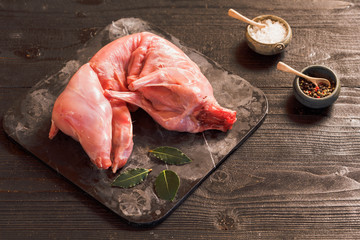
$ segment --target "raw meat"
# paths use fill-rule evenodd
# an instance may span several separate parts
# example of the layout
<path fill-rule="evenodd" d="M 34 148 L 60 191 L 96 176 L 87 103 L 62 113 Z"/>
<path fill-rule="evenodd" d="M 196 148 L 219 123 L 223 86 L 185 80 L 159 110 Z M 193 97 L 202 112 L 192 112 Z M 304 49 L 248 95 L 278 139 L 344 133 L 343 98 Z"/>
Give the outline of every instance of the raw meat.
<path fill-rule="evenodd" d="M 176 46 L 164 39 L 151 33 L 144 32 L 127 36 L 116 40 L 103 47 L 99 52 L 72 77 L 67 87 L 55 102 L 52 115 L 52 124 L 49 135 L 51 139 L 55 136 L 59 129 L 79 142 L 97 167 L 106 169 L 112 165 L 113 172 L 122 167 L 130 156 L 133 148 L 131 118 L 129 109 L 133 111 L 139 106 L 149 113 L 160 125 L 169 130 L 195 133 L 210 129 L 225 131 L 231 129 L 233 124 L 236 120 L 236 112 L 220 106 L 214 97 L 212 87 L 197 65 L 193 62 Z"/>
<path fill-rule="evenodd" d="M 125 102 L 117 100 L 111 100 L 113 118 L 112 121 L 112 159 L 113 157 L 112 171 L 115 173 L 118 169 L 123 167 L 126 163 L 131 154 L 133 147 L 133 138 L 132 140 L 133 134 L 132 123 L 130 113 L 128 108 Z"/>
<path fill-rule="evenodd" d="M 164 39 L 150 33 L 141 33 L 136 35 L 137 49 L 133 51 L 128 64 L 123 64 L 123 66 L 128 66 L 127 84 L 130 91 L 126 92 L 106 91 L 106 96 L 110 98 L 117 98 L 136 105 L 142 108 L 151 115 L 154 120 L 166 129 L 170 130 L 195 133 L 210 129 L 214 129 L 225 131 L 231 128 L 236 119 L 236 112 L 222 107 L 217 102 L 214 97 L 212 86 L 195 63 L 188 58 L 181 50 L 171 43 Z M 113 57 L 109 56 L 107 62 L 111 62 Z M 114 42 L 112 47 L 116 49 L 116 42 Z"/>
<path fill-rule="evenodd" d="M 104 97 L 102 88 L 96 73 L 92 69 L 89 64 L 85 64 L 74 75 L 69 82 L 66 88 L 57 99 L 54 105 L 52 115 L 52 123 L 49 135 L 50 140 L 56 135 L 59 129 L 66 134 L 79 141 L 85 151 L 91 160 L 95 163 L 97 167 L 106 169 L 112 164 L 110 158 L 111 148 L 112 114 L 110 102 Z"/>
<path fill-rule="evenodd" d="M 128 91 L 126 78 L 128 63 L 132 53 L 137 47 L 139 39 L 133 36 L 126 36 L 110 43 L 105 46 L 93 56 L 89 63 L 93 70 L 96 72 L 103 89 L 110 89 L 116 91 Z M 120 168 L 124 166 L 131 154 L 133 147 L 133 131 L 131 117 L 128 106 L 123 100 L 109 99 L 112 107 L 112 151 L 111 158 L 113 159 L 112 170 L 114 173 Z M 133 106 L 129 106 L 133 110 L 137 110 Z"/>

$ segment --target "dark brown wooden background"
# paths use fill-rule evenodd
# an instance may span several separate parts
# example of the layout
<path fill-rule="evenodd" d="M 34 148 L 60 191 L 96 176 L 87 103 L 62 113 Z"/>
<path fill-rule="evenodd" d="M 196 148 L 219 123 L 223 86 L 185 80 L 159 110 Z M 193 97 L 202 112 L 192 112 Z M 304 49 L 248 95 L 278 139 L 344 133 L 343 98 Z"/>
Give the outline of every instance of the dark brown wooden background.
<path fill-rule="evenodd" d="M 152 228 L 133 228 L 121 221 L 119 217 L 101 205 L 7 137 L 2 128 L 0 132 L 0 239 L 360 239 L 360 233 L 360 63 L 360 1 L 306 0 L 260 0 L 256 1 L 238 0 L 177 1 L 173 0 L 133 0 L 129 1 L 99 0 L 48 1 L 44 0 L 1 0 L 0 5 L 0 113 L 1 117 L 16 98 L 22 97 L 28 89 L 45 76 L 57 72 L 94 33 L 114 20 L 125 17 L 138 17 L 156 25 L 180 39 L 186 45 L 192 47 L 213 59 L 228 70 L 239 75 L 264 91 L 269 101 L 269 114 L 260 128 L 168 218 L 162 224 Z M 336 72 L 342 83 L 342 92 L 337 102 L 330 108 L 320 111 L 315 111 L 302 107 L 294 98 L 291 87 L 293 76 L 276 70 L 276 64 L 280 59 L 299 70 L 311 64 L 327 65 Z M 244 24 L 227 16 L 228 8 L 233 8 L 250 17 L 266 14 L 278 15 L 288 21 L 293 31 L 293 40 L 285 52 L 276 56 L 261 56 L 250 51 L 244 41 Z"/>

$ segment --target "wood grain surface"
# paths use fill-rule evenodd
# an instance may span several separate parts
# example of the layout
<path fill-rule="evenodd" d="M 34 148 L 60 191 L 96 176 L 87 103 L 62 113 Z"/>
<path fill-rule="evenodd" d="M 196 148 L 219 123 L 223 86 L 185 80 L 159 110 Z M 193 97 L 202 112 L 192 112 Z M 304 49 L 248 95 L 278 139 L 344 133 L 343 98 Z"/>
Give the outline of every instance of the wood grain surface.
<path fill-rule="evenodd" d="M 121 221 L 118 217 L 33 156 L 7 137 L 2 128 L 0 132 L 0 239 L 360 239 L 360 233 L 360 58 L 360 3 L 356 1 L 311 0 L 261 0 L 257 1 L 237 0 L 178 1 L 170 0 L 145 0 L 123 1 L 99 0 L 47 1 L 43 0 L 19 1 L 0 0 L 0 120 L 14 100 L 20 98 L 39 80 L 58 71 L 97 30 L 120 18 L 137 17 L 156 25 L 175 36 L 188 46 L 194 48 L 216 61 L 226 69 L 244 78 L 264 91 L 269 101 L 269 113 L 261 127 L 170 216 L 161 224 L 152 228 L 134 228 Z M 294 99 L 291 86 L 294 76 L 276 70 L 276 64 L 280 59 L 299 70 L 311 64 L 325 65 L 333 69 L 341 80 L 342 86 L 340 97 L 334 105 L 326 109 L 317 111 L 305 108 Z M 228 8 L 233 8 L 251 18 L 264 14 L 272 14 L 282 17 L 292 26 L 293 40 L 284 53 L 274 56 L 261 56 L 251 51 L 246 45 L 244 35 L 245 24 L 227 16 Z"/>

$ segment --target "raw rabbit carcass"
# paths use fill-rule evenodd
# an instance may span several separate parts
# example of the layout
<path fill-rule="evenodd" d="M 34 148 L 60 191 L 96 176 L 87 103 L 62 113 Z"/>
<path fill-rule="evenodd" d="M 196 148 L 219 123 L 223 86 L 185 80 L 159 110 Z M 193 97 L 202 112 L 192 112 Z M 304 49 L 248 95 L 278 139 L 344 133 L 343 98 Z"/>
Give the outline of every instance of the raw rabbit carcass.
<path fill-rule="evenodd" d="M 114 99 L 109 101 L 104 95 L 104 90 L 98 76 L 88 62 L 80 68 L 74 75 L 69 82 L 67 86 L 57 99 L 54 105 L 52 115 L 52 122 L 49 137 L 51 140 L 56 135 L 59 129 L 66 134 L 79 141 L 86 153 L 98 168 L 108 169 L 111 165 L 114 173 L 120 168 L 124 166 L 131 154 L 133 147 L 133 142 L 132 138 L 133 134 L 131 117 L 127 104 L 123 101 Z"/>
<path fill-rule="evenodd" d="M 83 148 L 87 154 L 97 167 L 107 169 L 112 163 L 110 158 L 112 133 L 112 112 L 110 103 L 103 95 L 103 90 L 96 74 L 89 64 L 85 64 L 76 72 L 69 82 L 67 86 L 57 99 L 54 105 L 52 115 L 52 122 L 49 137 L 51 139 L 56 135 L 59 129 L 66 134 L 79 141 Z"/>
<path fill-rule="evenodd" d="M 112 91 L 106 91 L 106 97 L 120 99 L 143 108 L 158 123 L 166 129 L 170 130 L 195 133 L 210 129 L 225 131 L 231 128 L 236 119 L 236 112 L 222 107 L 217 102 L 213 94 L 213 88 L 207 79 L 201 72 L 198 66 L 182 51 L 173 44 L 166 40 L 156 35 L 146 32 L 133 35 L 136 40 L 138 45 L 132 53 L 129 62 L 121 64 L 127 67 L 127 88 L 130 90 L 126 92 Z M 121 47 L 115 41 L 109 48 L 115 51 Z M 106 61 L 106 65 L 114 59 L 110 54 Z"/>
<path fill-rule="evenodd" d="M 197 65 L 192 61 L 178 48 L 167 40 L 148 32 L 144 32 L 127 36 L 116 40 L 103 47 L 88 63 L 81 67 L 55 102 L 52 114 L 52 125 L 48 137 L 53 138 L 59 129 L 68 135 L 79 141 L 91 160 L 100 168 L 106 169 L 111 166 L 114 172 L 125 164 L 133 149 L 131 116 L 129 109 L 135 110 L 137 106 L 142 108 L 151 115 L 154 120 L 166 129 L 170 130 L 195 133 L 210 129 L 225 131 L 231 129 L 233 124 L 236 120 L 236 112 L 220 106 L 214 97 L 212 87 Z"/>

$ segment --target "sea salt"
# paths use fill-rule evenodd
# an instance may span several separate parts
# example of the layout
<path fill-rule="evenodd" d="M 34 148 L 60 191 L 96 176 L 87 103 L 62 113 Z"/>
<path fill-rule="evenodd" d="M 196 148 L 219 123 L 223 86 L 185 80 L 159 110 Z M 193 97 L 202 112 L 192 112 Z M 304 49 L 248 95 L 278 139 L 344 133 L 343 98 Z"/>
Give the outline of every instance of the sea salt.
<path fill-rule="evenodd" d="M 253 26 L 249 28 L 249 32 L 250 36 L 254 38 L 256 40 L 263 43 L 275 43 L 280 42 L 286 37 L 287 33 L 285 26 L 281 23 L 277 21 L 272 21 L 271 19 L 267 19 L 261 22 L 267 26 L 261 28 L 254 26 Z"/>

